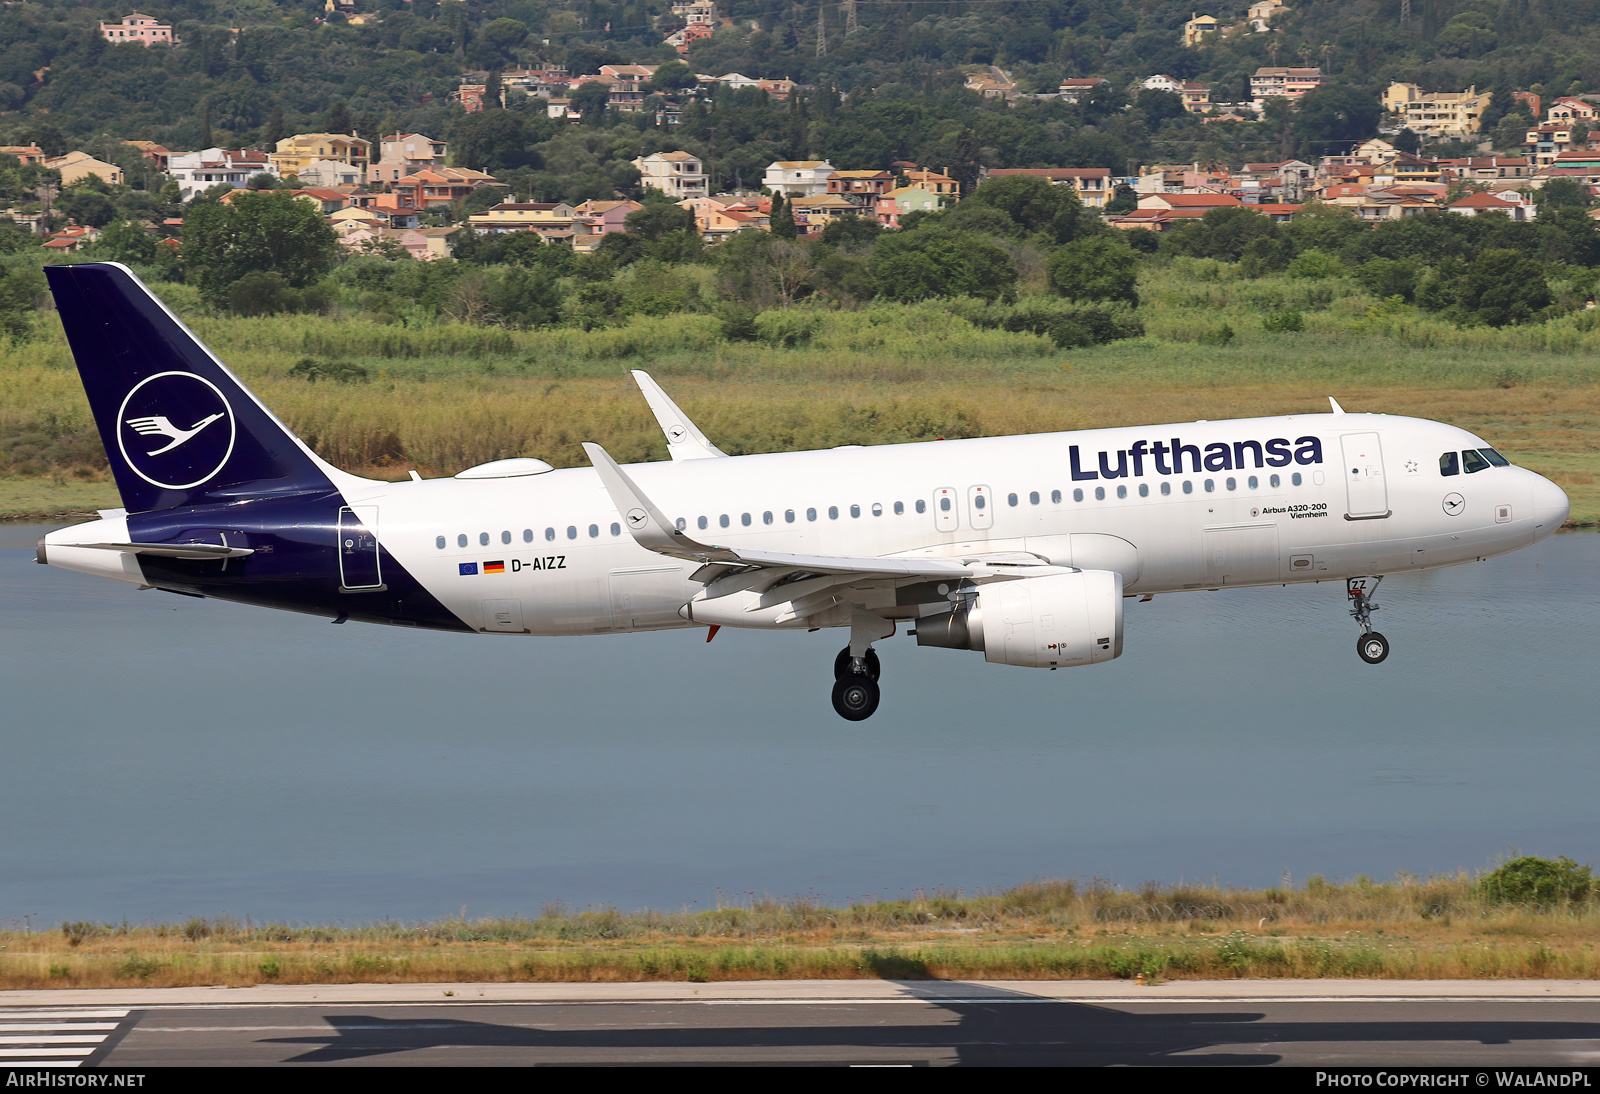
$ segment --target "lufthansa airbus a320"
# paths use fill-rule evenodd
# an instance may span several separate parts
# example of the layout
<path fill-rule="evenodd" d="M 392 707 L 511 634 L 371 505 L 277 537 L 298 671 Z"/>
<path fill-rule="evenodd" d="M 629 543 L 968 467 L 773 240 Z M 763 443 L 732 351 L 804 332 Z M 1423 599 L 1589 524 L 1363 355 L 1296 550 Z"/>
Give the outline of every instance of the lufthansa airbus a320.
<path fill-rule="evenodd" d="M 383 482 L 331 467 L 284 426 L 127 268 L 101 262 L 45 270 L 125 507 L 47 535 L 38 544 L 38 562 L 179 593 L 365 622 L 501 635 L 576 635 L 698 627 L 848 629 L 834 666 L 833 706 L 845 719 L 866 719 L 879 705 L 877 642 L 907 623 L 920 645 L 979 651 L 990 663 L 1050 669 L 1109 661 L 1123 652 L 1124 598 L 1177 591 L 1342 580 L 1365 662 L 1382 662 L 1390 645 L 1370 624 L 1382 575 L 1465 563 L 1518 549 L 1554 532 L 1568 518 L 1568 498 L 1545 477 L 1512 465 L 1481 438 L 1449 425 L 1399 416 L 1333 413 L 733 457 L 721 453 L 644 373 L 634 375 L 666 435 L 672 462 L 619 466 L 598 443 L 584 445 L 592 467 L 558 470 L 532 457 L 495 461 L 443 479 Z"/>

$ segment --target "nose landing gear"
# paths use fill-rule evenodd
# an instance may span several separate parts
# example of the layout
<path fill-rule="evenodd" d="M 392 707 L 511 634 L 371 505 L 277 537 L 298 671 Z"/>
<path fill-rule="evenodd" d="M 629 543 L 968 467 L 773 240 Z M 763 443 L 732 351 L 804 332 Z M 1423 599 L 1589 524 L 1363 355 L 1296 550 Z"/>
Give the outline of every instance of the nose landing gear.
<path fill-rule="evenodd" d="M 1353 605 L 1350 614 L 1358 623 L 1363 631 L 1357 642 L 1357 651 L 1362 660 L 1369 664 L 1379 664 L 1389 655 L 1390 645 L 1385 636 L 1373 630 L 1370 619 L 1371 613 L 1381 607 L 1373 600 L 1377 589 L 1383 579 L 1381 575 L 1376 577 L 1347 578 L 1347 594 Z"/>

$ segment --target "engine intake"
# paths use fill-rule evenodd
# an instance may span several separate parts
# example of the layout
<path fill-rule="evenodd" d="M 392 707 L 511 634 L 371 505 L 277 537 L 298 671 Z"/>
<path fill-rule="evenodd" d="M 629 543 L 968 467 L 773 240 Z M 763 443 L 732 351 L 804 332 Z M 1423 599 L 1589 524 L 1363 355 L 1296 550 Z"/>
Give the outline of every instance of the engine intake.
<path fill-rule="evenodd" d="M 988 662 L 1028 667 L 1065 667 L 1111 660 L 1121 654 L 1123 638 L 1122 576 L 1112 571 L 1090 570 L 993 583 L 981 586 L 974 601 L 946 613 L 916 620 L 917 644 L 984 652 Z"/>

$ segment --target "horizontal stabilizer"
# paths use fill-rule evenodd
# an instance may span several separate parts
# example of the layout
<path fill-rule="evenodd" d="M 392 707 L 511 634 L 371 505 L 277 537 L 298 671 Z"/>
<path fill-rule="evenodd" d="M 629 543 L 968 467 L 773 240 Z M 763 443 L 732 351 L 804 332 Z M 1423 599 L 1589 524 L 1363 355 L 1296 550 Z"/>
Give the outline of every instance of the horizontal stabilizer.
<path fill-rule="evenodd" d="M 163 543 L 86 543 L 71 545 L 78 547 L 108 550 L 137 554 L 186 559 L 215 559 L 244 557 L 256 553 L 250 548 L 229 547 L 225 545 L 200 543 L 179 544 Z"/>

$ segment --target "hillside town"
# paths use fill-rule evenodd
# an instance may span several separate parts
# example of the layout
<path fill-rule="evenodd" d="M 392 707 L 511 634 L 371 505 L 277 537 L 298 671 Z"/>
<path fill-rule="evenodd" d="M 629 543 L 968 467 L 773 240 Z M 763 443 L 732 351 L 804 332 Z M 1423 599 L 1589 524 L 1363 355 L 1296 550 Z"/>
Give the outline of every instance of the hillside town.
<path fill-rule="evenodd" d="M 1600 96 L 1561 96 L 1543 110 L 1544 120 L 1528 128 L 1519 155 L 1485 153 L 1436 159 L 1402 149 L 1396 134 L 1470 141 L 1479 131 L 1489 92 L 1426 92 L 1414 84 L 1393 84 L 1383 99 L 1389 135 L 1319 159 L 1233 164 L 1149 164 L 1124 177 L 1098 166 L 981 167 L 966 186 L 940 166 L 898 162 L 886 170 L 821 160 L 772 161 L 755 189 L 716 193 L 702 159 L 678 149 L 636 158 L 637 185 L 606 199 L 574 203 L 501 200 L 473 213 L 462 209 L 472 195 L 507 185 L 490 173 L 452 164 L 449 142 L 418 133 L 393 133 L 375 143 L 349 133 L 299 133 L 280 139 L 270 151 L 214 147 L 181 153 L 140 138 L 123 142 L 176 187 L 180 200 L 230 201 L 239 191 L 274 189 L 316 206 L 350 253 L 395 249 L 421 261 L 449 257 L 456 233 L 496 234 L 525 231 L 583 254 L 594 252 L 605 235 L 626 230 L 628 215 L 644 208 L 641 197 L 653 190 L 691 213 L 703 242 L 713 245 L 741 231 L 770 231 L 775 202 L 787 207 L 800 238 L 818 237 L 837 218 L 854 217 L 894 230 L 908 214 L 948 208 L 984 179 L 1028 174 L 1071 189 L 1082 204 L 1117 229 L 1161 232 L 1218 208 L 1243 205 L 1281 222 L 1311 202 L 1349 210 L 1362 221 L 1377 222 L 1442 211 L 1469 217 L 1495 213 L 1520 221 L 1534 217 L 1538 192 L 1553 179 L 1568 179 L 1600 195 Z M 510 93 L 542 99 L 548 116 L 575 125 L 583 120 L 571 93 L 582 87 L 604 88 L 603 110 L 641 111 L 662 64 L 606 64 L 590 75 L 555 69 L 511 69 L 462 84 L 455 99 L 467 114 L 504 107 Z M 1320 69 L 1261 68 L 1251 80 L 1252 101 L 1213 104 L 1208 87 L 1152 74 L 1135 91 L 1181 94 L 1184 109 L 1210 120 L 1260 118 L 1274 99 L 1295 100 L 1322 83 Z M 49 158 L 38 145 L 0 146 L 0 155 L 51 171 L 53 188 L 68 189 L 91 178 L 106 186 L 124 185 L 124 169 L 79 150 Z M 685 105 L 714 88 L 758 89 L 781 103 L 798 89 L 790 80 L 757 80 L 733 73 L 720 76 L 697 75 L 677 98 L 652 97 L 658 125 L 670 130 Z M 59 222 L 47 198 L 35 207 L 0 210 L 0 215 L 38 234 L 49 251 L 71 252 L 97 240 L 103 225 Z M 102 33 L 152 44 L 171 41 L 171 29 L 135 12 L 116 24 L 101 24 Z M 968 90 L 1013 101 L 1019 97 L 1003 70 L 989 69 L 968 78 Z M 181 216 L 143 225 L 168 248 L 182 247 Z M 1097 92 L 1104 78 L 1067 79 L 1055 94 L 1069 101 Z M 699 0 L 685 6 L 693 19 L 714 17 L 714 4 Z M 1539 96 L 1519 92 L 1519 100 L 1538 112 Z"/>

